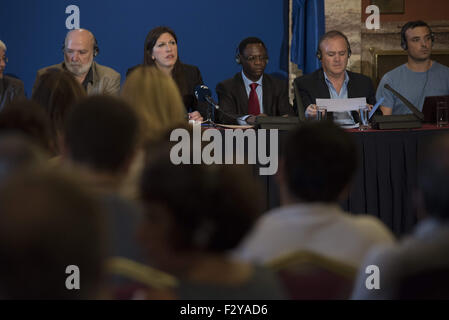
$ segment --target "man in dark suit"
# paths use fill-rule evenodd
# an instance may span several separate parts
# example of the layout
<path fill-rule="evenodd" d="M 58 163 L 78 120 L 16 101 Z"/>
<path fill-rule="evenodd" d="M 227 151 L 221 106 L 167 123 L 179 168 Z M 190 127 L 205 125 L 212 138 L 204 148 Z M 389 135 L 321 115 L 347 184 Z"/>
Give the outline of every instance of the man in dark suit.
<path fill-rule="evenodd" d="M 279 116 L 294 115 L 294 111 L 289 103 L 288 98 L 287 82 L 273 77 L 264 73 L 265 68 L 268 62 L 268 57 L 265 44 L 259 39 L 254 37 L 250 37 L 245 39 L 240 43 L 236 57 L 236 62 L 242 65 L 242 72 L 237 73 L 234 77 L 226 80 L 217 85 L 216 90 L 219 100 L 220 107 L 224 112 L 218 114 L 220 122 L 231 124 L 254 124 L 257 116 Z"/>
<path fill-rule="evenodd" d="M 330 98 L 337 99 L 366 97 L 370 109 L 375 102 L 375 92 L 371 80 L 367 77 L 361 74 L 352 72 L 346 70 L 348 60 L 351 54 L 351 50 L 349 42 L 347 38 L 343 33 L 333 30 L 323 35 L 319 42 L 317 56 L 322 61 L 322 68 L 310 74 L 299 77 L 294 81 L 295 93 L 295 103 L 298 109 L 299 117 L 303 120 L 310 117 L 315 117 L 317 111 L 316 98 Z M 328 115 L 336 122 L 342 124 L 354 124 L 359 122 L 359 116 L 357 111 L 350 112 L 337 112 Z"/>
<path fill-rule="evenodd" d="M 21 80 L 10 77 L 3 74 L 6 67 L 7 60 L 6 53 L 7 48 L 5 44 L 0 40 L 0 111 L 8 104 L 17 98 L 25 98 L 24 86 Z"/>

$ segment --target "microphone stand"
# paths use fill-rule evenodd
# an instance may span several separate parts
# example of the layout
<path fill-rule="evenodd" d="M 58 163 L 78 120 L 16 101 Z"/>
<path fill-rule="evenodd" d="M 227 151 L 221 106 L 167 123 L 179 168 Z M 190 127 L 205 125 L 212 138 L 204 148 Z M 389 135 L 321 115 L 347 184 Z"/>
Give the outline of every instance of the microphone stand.
<path fill-rule="evenodd" d="M 205 100 L 208 104 L 207 113 L 207 120 L 202 123 L 202 124 L 206 124 L 212 127 L 216 127 L 216 125 L 211 116 L 213 110 L 217 108 L 218 109 L 216 104 L 210 99 L 206 98 Z"/>

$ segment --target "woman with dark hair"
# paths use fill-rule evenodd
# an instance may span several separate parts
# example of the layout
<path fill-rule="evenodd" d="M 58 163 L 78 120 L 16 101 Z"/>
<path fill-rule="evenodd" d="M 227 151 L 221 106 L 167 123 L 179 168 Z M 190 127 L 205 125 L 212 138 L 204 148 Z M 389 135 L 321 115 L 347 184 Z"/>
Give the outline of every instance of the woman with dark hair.
<path fill-rule="evenodd" d="M 66 117 L 73 105 L 83 98 L 87 96 L 87 95 L 80 83 L 78 83 L 72 75 L 66 71 L 55 69 L 50 69 L 38 78 L 36 87 L 32 95 L 32 101 L 35 101 L 43 107 L 50 121 L 50 128 L 54 146 L 58 154 L 61 150 L 63 137 L 64 125 Z"/>
<path fill-rule="evenodd" d="M 181 62 L 178 55 L 177 38 L 173 30 L 164 26 L 160 26 L 151 30 L 146 37 L 144 49 L 144 65 L 154 65 L 160 70 L 174 79 L 179 89 L 186 109 L 189 114 L 189 119 L 193 120 L 202 121 L 202 116 L 207 110 L 207 105 L 203 103 L 199 103 L 194 94 L 194 89 L 197 85 L 204 84 L 199 69 L 195 66 L 185 64 Z M 136 66 L 128 70 L 127 75 L 137 67 Z"/>

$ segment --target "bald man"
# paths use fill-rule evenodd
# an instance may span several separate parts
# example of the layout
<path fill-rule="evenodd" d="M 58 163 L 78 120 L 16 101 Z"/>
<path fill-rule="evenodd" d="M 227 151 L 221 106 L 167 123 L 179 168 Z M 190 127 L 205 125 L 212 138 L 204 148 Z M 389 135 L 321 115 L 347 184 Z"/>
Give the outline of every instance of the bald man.
<path fill-rule="evenodd" d="M 72 74 L 75 78 L 85 89 L 89 95 L 98 94 L 107 94 L 118 95 L 120 88 L 120 74 L 111 68 L 97 64 L 94 60 L 98 53 L 98 47 L 94 35 L 89 31 L 85 29 L 77 29 L 68 32 L 66 36 L 63 49 L 64 55 L 64 62 L 41 69 L 38 71 L 35 83 L 33 87 L 33 91 L 37 84 L 40 76 L 48 70 L 53 68 L 65 70 Z"/>

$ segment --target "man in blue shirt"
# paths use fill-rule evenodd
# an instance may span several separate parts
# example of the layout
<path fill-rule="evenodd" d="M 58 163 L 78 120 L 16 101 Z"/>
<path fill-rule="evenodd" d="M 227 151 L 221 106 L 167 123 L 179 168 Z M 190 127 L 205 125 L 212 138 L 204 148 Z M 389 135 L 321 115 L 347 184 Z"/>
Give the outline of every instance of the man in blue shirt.
<path fill-rule="evenodd" d="M 411 112 L 407 106 L 397 97 L 390 91 L 384 88 L 384 84 L 388 84 L 402 95 L 421 111 L 426 96 L 434 96 L 449 95 L 449 68 L 431 60 L 432 45 L 434 41 L 434 36 L 428 24 L 422 21 L 410 21 L 403 26 L 401 32 L 401 47 L 408 52 L 408 62 L 386 73 L 381 80 L 376 95 L 377 99 L 384 97 L 384 102 L 381 108 L 384 114 L 406 114 Z"/>
<path fill-rule="evenodd" d="M 375 102 L 375 92 L 371 80 L 367 77 L 361 74 L 348 71 L 346 69 L 351 52 L 350 44 L 346 36 L 339 31 L 333 30 L 323 35 L 319 42 L 317 53 L 317 58 L 321 60 L 322 64 L 322 68 L 310 74 L 299 77 L 294 81 L 295 91 L 295 103 L 298 108 L 299 117 L 314 117 L 317 111 L 316 102 L 316 98 L 329 98 L 338 99 L 366 97 L 368 104 L 372 106 Z M 346 112 L 334 113 L 330 115 L 336 123 L 343 125 L 351 125 L 359 122 L 359 116 L 357 112 Z"/>

